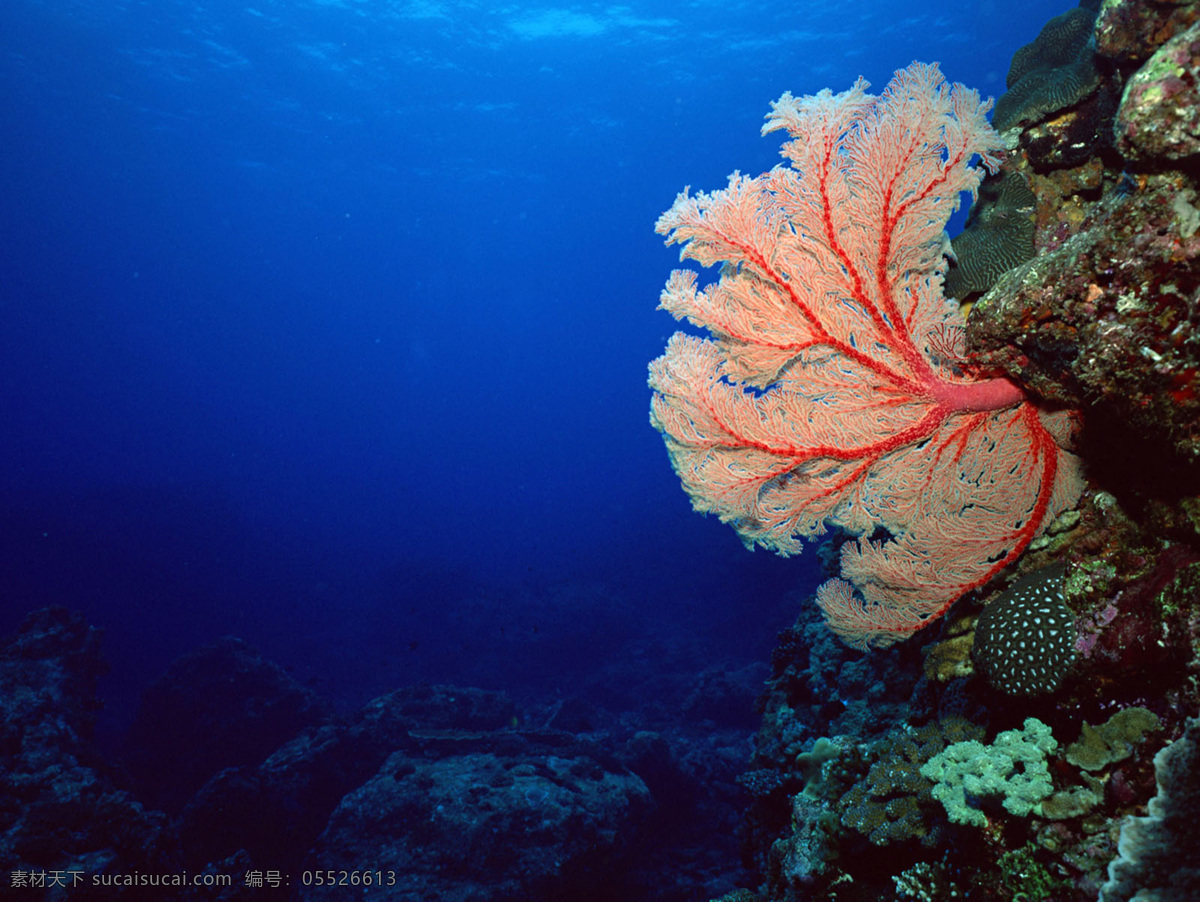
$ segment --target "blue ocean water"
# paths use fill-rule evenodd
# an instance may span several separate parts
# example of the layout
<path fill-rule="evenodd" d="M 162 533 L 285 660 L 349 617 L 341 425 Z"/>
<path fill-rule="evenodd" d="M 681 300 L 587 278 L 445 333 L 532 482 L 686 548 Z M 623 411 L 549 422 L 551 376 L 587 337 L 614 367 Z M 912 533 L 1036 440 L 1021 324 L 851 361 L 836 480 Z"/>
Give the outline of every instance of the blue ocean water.
<path fill-rule="evenodd" d="M 779 94 L 845 89 L 861 74 L 877 88 L 910 60 L 938 61 L 949 78 L 998 96 L 1011 55 L 1066 5 L 1042 0 L 925 5 L 728 2 L 551 5 L 327 0 L 232 3 L 7 0 L 0 8 L 0 380 L 5 424 L 0 453 L 0 627 L 6 633 L 32 608 L 66 603 L 106 630 L 113 717 L 173 658 L 209 639 L 233 633 L 348 703 L 423 678 L 536 692 L 591 677 L 615 658 L 682 655 L 696 665 L 761 661 L 794 614 L 785 596 L 819 581 L 817 555 L 786 560 L 745 552 L 732 530 L 692 513 L 647 416 L 646 366 L 676 326 L 656 300 L 677 255 L 653 233 L 653 221 L 683 187 L 718 188 L 733 169 L 756 173 L 776 164 L 779 137 L 758 135 L 764 113 Z"/>

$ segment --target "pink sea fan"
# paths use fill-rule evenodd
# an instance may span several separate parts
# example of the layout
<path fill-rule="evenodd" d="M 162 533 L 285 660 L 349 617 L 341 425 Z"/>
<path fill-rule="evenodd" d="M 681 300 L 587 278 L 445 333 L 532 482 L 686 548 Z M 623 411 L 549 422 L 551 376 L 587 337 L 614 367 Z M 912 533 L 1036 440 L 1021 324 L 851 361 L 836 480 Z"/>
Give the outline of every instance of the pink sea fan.
<path fill-rule="evenodd" d="M 933 621 L 964 593 L 987 582 L 1019 556 L 1050 519 L 1076 502 L 1082 486 L 1078 459 L 1066 449 L 1074 421 L 1071 413 L 1040 411 L 1010 379 L 980 372 L 946 352 L 946 338 L 964 325 L 958 307 L 943 296 L 945 225 L 964 191 L 974 194 L 982 177 L 973 157 L 994 172 L 1001 147 L 977 92 L 945 82 L 937 66 L 915 63 L 898 73 L 880 97 L 869 95 L 861 79 L 846 93 L 782 98 L 774 104 L 763 131 L 785 130 L 790 137 L 781 150 L 790 163 L 754 178 L 735 173 L 724 190 L 681 195 L 657 223 L 657 231 L 703 267 L 721 264 L 720 280 L 701 288 L 694 270 L 675 270 L 662 294 L 660 307 L 711 332 L 711 339 L 676 333 L 650 368 L 651 422 L 664 436 L 671 460 L 697 511 L 716 514 L 749 544 L 791 555 L 831 524 L 861 538 L 842 547 L 842 580 L 825 585 L 818 596 L 828 624 L 854 647 L 891 644 Z"/>

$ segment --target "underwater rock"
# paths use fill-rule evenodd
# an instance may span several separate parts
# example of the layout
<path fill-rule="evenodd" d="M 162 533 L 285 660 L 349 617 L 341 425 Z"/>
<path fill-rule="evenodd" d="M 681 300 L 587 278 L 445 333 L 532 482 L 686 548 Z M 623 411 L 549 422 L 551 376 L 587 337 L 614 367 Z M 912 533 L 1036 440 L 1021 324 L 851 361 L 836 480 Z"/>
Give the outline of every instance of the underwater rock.
<path fill-rule="evenodd" d="M 1082 227 L 1067 241 L 1006 273 L 973 307 L 967 325 L 968 346 L 979 360 L 1001 367 L 1034 392 L 1053 401 L 1086 409 L 1105 408 L 1144 438 L 1193 461 L 1200 457 L 1200 202 L 1190 181 L 1177 173 L 1127 179 L 1127 191 L 1112 190 L 1087 215 Z"/>
<path fill-rule="evenodd" d="M 100 706 L 96 693 L 96 679 L 107 669 L 100 654 L 101 632 L 89 626 L 80 614 L 57 607 L 28 614 L 17 633 L 0 644 L 0 813 L 0 862 L 15 896 L 23 891 L 15 875 L 26 874 L 33 899 L 35 875 L 57 870 L 73 881 L 72 873 L 165 870 L 159 852 L 167 818 L 143 808 L 127 791 L 117 788 L 92 740 L 95 712 Z M 137 893 L 115 890 L 104 898 L 137 899 Z"/>
<path fill-rule="evenodd" d="M 1175 161 L 1194 156 L 1200 152 L 1200 22 L 1162 45 L 1130 79 L 1125 87 L 1114 129 L 1118 150 L 1131 162 Z"/>
<path fill-rule="evenodd" d="M 367 861 L 371 871 L 384 875 L 381 883 L 371 889 L 371 899 L 447 899 L 464 898 L 513 899 L 541 898 L 547 884 L 562 879 L 564 874 L 602 867 L 632 820 L 649 809 L 649 794 L 641 780 L 632 774 L 608 772 L 590 758 L 539 754 L 510 758 L 484 752 L 428 760 L 399 753 L 390 756 L 376 775 L 340 800 L 306 867 L 319 871 L 358 872 Z M 309 888 L 304 895 L 310 899 L 345 899 L 345 886 Z M 559 899 L 573 896 L 565 889 Z"/>
<path fill-rule="evenodd" d="M 1100 6 L 1094 32 L 1097 52 L 1123 71 L 1127 72 L 1144 62 L 1164 43 L 1197 21 L 1200 16 L 1200 5 L 1188 0 L 1149 3 L 1144 0 L 1106 0 Z"/>
<path fill-rule="evenodd" d="M 138 779 L 141 798 L 155 807 L 174 814 L 205 781 L 223 768 L 257 764 L 300 731 L 325 719 L 329 714 L 319 698 L 238 638 L 225 637 L 183 656 L 146 690 L 127 740 L 127 764 Z"/>

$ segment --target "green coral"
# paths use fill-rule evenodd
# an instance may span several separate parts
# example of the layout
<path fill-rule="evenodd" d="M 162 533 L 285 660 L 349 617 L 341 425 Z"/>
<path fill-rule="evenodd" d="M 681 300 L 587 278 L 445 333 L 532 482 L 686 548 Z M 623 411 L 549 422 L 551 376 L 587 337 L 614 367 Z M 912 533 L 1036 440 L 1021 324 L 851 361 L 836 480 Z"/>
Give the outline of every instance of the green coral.
<path fill-rule="evenodd" d="M 1095 10 L 1075 8 L 1050 20 L 1036 39 L 1018 50 L 1014 55 L 1007 80 L 1008 91 L 997 100 L 993 115 L 993 125 L 1000 132 L 1024 122 L 1037 121 L 1078 102 L 1090 94 L 1099 83 L 1091 37 L 1095 16 Z"/>
<path fill-rule="evenodd" d="M 955 743 L 928 761 L 919 772 L 934 783 L 932 796 L 942 803 L 951 822 L 986 827 L 987 817 L 977 804 L 984 799 L 999 798 L 1005 810 L 1017 816 L 1029 815 L 1054 790 L 1045 758 L 1058 747 L 1049 727 L 1035 718 L 1026 718 L 1023 729 L 1001 732 L 992 745 L 986 746 L 975 740 Z"/>
<path fill-rule="evenodd" d="M 881 846 L 914 838 L 925 838 L 928 833 L 924 817 L 916 797 L 912 795 L 878 796 L 872 786 L 860 784 L 852 788 L 841 800 L 842 824 L 863 834 L 875 845 Z"/>
<path fill-rule="evenodd" d="M 1055 792 L 1041 803 L 1038 809 L 1040 816 L 1052 820 L 1064 820 L 1083 816 L 1092 810 L 1103 801 L 1104 782 L 1084 772 L 1081 777 L 1085 785 L 1072 787 Z"/>
<path fill-rule="evenodd" d="M 820 737 L 814 743 L 810 751 L 798 754 L 795 760 L 795 768 L 804 783 L 803 793 L 812 798 L 820 798 L 825 783 L 824 766 L 828 761 L 835 760 L 842 750 L 832 739 Z"/>
<path fill-rule="evenodd" d="M 960 898 L 965 895 L 950 877 L 944 864 L 923 861 L 915 864 L 892 878 L 898 900 L 914 900 L 914 902 L 932 902 L 936 900 Z"/>
<path fill-rule="evenodd" d="M 716 899 L 709 900 L 711 902 L 764 902 L 763 897 L 756 893 L 748 889 L 737 889 Z"/>
<path fill-rule="evenodd" d="M 985 180 L 972 207 L 963 231 L 951 243 L 954 253 L 954 263 L 946 275 L 944 289 L 947 296 L 959 299 L 989 290 L 1003 273 L 1035 257 L 1034 240 L 1037 199 L 1021 175 L 1009 172 Z"/>
<path fill-rule="evenodd" d="M 1031 844 L 1005 853 L 996 862 L 1001 875 L 1000 884 L 1010 896 L 1013 902 L 1047 902 L 1061 897 L 1066 886 L 1064 881 L 1054 878 L 1042 863 L 1036 858 L 1036 847 Z"/>
<path fill-rule="evenodd" d="M 1134 746 L 1142 740 L 1144 733 L 1162 727 L 1159 718 L 1149 710 L 1139 707 L 1131 707 L 1116 712 L 1101 727 L 1093 727 L 1085 721 L 1082 725 L 1080 739 L 1066 748 L 1065 757 L 1068 762 L 1087 771 L 1101 770 L 1109 764 L 1128 758 L 1132 754 Z"/>
<path fill-rule="evenodd" d="M 980 728 L 961 718 L 949 717 L 941 721 L 916 728 L 906 727 L 891 734 L 873 745 L 870 751 L 871 764 L 868 772 L 842 795 L 837 805 L 842 825 L 866 836 L 875 845 L 882 846 L 911 839 L 918 839 L 930 845 L 935 839 L 928 826 L 927 808 L 933 800 L 930 781 L 922 776 L 921 765 L 946 747 L 947 741 L 971 739 L 983 735 Z"/>

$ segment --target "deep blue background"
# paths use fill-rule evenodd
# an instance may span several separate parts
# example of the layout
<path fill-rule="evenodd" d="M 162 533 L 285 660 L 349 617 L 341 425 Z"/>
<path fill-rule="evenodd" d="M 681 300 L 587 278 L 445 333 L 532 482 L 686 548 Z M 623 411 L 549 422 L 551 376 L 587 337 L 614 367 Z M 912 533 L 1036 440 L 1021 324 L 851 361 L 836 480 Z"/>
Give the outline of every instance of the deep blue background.
<path fill-rule="evenodd" d="M 48 601 L 74 605 L 107 630 L 114 698 L 128 696 L 175 655 L 219 634 L 237 633 L 341 699 L 422 678 L 561 687 L 620 655 L 690 653 L 695 662 L 761 659 L 792 615 L 783 594 L 816 584 L 816 554 L 788 561 L 745 552 L 731 530 L 692 514 L 647 417 L 646 367 L 675 325 L 654 305 L 676 257 L 651 229 L 681 187 L 718 188 L 733 169 L 755 173 L 776 164 L 779 136 L 759 137 L 763 114 L 783 91 L 845 90 L 860 73 L 879 89 L 910 60 L 939 61 L 948 77 L 998 96 L 1011 54 L 1066 4 L 1036 0 L 945 5 L 854 4 L 739 2 L 540 5 L 343 0 L 185 3 L 172 0 L 6 0 L 0 9 L 0 384 L 2 401 L 0 628 Z"/>

